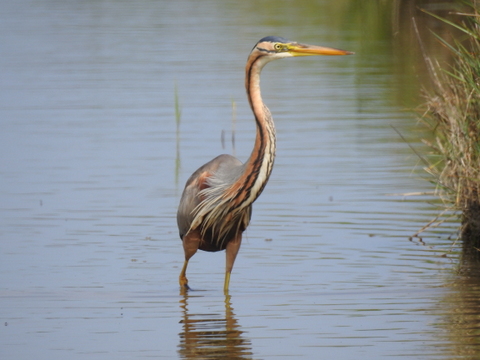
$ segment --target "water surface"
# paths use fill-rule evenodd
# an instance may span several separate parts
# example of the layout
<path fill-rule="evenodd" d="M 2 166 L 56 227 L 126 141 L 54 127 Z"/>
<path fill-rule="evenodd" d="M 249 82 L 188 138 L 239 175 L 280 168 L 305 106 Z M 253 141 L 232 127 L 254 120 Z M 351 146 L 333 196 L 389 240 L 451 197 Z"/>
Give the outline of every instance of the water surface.
<path fill-rule="evenodd" d="M 1 262 L 0 356 L 6 359 L 37 359 L 226 358 L 249 359 L 305 358 L 370 359 L 374 358 L 447 359 L 458 356 L 474 359 L 478 351 L 478 338 L 470 333 L 478 316 L 476 275 L 456 275 L 457 252 L 448 237 L 455 233 L 456 223 L 448 224 L 420 239 L 408 239 L 438 213 L 429 196 L 406 197 L 403 193 L 433 191 L 417 170 L 419 160 L 398 135 L 395 128 L 421 150 L 415 115 L 407 110 L 415 105 L 416 77 L 403 73 L 389 39 L 363 29 L 382 20 L 360 23 L 350 1 L 308 1 L 303 9 L 288 1 L 267 3 L 222 1 L 59 2 L 44 0 L 0 4 L 1 49 L 0 131 L 1 157 L 0 222 Z M 290 59 L 269 64 L 262 77 L 262 91 L 276 121 L 278 141 L 277 159 L 270 182 L 254 207 L 253 216 L 232 275 L 230 297 L 222 295 L 224 254 L 198 252 L 189 265 L 189 279 L 194 291 L 181 295 L 177 282 L 184 255 L 176 228 L 175 211 L 186 179 L 199 166 L 222 152 L 233 153 L 244 161 L 249 157 L 254 137 L 254 126 L 243 89 L 244 64 L 249 51 L 258 39 L 270 34 L 355 51 L 356 56 Z M 178 134 L 175 118 L 175 87 L 182 108 Z M 235 131 L 235 147 L 230 142 L 233 127 Z"/>

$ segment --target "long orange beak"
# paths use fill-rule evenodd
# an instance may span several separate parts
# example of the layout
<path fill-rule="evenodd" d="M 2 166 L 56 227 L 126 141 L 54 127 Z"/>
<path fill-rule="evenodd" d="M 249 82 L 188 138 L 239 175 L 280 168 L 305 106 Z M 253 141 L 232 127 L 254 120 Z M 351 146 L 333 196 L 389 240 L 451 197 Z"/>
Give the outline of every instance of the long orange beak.
<path fill-rule="evenodd" d="M 350 55 L 355 53 L 353 52 L 332 48 L 319 46 L 311 45 L 296 43 L 287 44 L 288 48 L 288 52 L 295 56 L 303 56 L 326 55 Z"/>

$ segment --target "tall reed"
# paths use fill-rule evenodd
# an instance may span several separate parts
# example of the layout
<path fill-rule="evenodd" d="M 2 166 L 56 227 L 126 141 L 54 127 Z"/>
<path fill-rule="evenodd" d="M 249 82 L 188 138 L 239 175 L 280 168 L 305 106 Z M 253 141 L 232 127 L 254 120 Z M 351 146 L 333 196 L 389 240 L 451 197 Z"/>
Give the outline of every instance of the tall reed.
<path fill-rule="evenodd" d="M 463 20 L 460 25 L 441 19 L 460 30 L 463 36 L 451 44 L 439 37 L 439 41 L 451 50 L 454 56 L 454 63 L 448 68 L 442 68 L 427 57 L 434 84 L 434 90 L 427 95 L 426 109 L 422 117 L 423 121 L 434 134 L 433 141 L 424 141 L 433 149 L 426 170 L 432 175 L 436 184 L 436 192 L 442 199 L 448 208 L 461 213 L 464 245 L 480 249 L 480 13 L 480 7 L 471 2 L 468 13 L 462 13 Z"/>
<path fill-rule="evenodd" d="M 181 107 L 178 92 L 178 88 L 175 82 L 174 95 L 175 120 L 176 126 L 176 147 L 175 170 L 175 182 L 176 186 L 178 186 L 180 170 L 181 168 L 180 145 L 180 135 L 181 113 Z"/>

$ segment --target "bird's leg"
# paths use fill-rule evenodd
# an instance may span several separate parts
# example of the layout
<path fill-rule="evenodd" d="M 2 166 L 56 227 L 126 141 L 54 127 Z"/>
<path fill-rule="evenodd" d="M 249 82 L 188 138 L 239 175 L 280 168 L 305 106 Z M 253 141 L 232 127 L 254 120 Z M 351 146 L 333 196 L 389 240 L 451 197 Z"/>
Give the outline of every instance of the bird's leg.
<path fill-rule="evenodd" d="M 241 243 L 242 239 L 242 233 L 239 231 L 232 240 L 227 243 L 226 250 L 226 269 L 224 287 L 224 291 L 227 295 L 228 292 L 231 273 L 237 255 L 240 248 Z"/>
<path fill-rule="evenodd" d="M 182 288 L 188 288 L 188 280 L 186 276 L 186 271 L 188 264 L 189 260 L 197 251 L 199 247 L 200 243 L 200 237 L 198 232 L 194 231 L 189 233 L 184 236 L 182 240 L 183 244 L 185 257 L 185 261 L 179 277 L 179 283 Z"/>
<path fill-rule="evenodd" d="M 182 270 L 179 277 L 179 283 L 182 288 L 188 288 L 188 280 L 186 277 L 186 271 L 188 264 L 188 260 L 185 260 L 184 263 Z"/>

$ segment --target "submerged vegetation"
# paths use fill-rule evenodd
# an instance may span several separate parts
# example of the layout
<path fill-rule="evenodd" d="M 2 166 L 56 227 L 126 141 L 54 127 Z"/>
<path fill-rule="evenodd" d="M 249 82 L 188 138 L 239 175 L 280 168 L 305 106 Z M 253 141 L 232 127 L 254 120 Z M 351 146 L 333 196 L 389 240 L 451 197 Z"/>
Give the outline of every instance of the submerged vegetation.
<path fill-rule="evenodd" d="M 433 176 L 437 194 L 443 201 L 447 209 L 461 214 L 462 224 L 461 231 L 464 249 L 471 253 L 480 254 L 480 65 L 480 5 L 474 4 L 469 5 L 469 11 L 462 13 L 463 20 L 460 25 L 441 19 L 460 30 L 463 36 L 451 43 L 439 37 L 440 42 L 451 51 L 455 59 L 451 66 L 442 68 L 427 57 L 434 84 L 434 90 L 427 95 L 426 109 L 422 117 L 423 121 L 433 133 L 433 140 L 425 141 L 433 151 L 428 160 L 427 172 Z"/>

